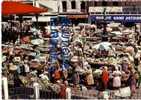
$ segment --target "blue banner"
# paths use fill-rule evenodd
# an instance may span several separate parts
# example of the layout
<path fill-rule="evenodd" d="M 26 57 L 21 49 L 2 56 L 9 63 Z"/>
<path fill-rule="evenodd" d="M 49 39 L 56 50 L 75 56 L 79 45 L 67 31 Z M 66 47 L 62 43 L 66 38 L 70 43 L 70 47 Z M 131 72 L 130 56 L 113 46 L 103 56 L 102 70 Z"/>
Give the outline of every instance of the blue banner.
<path fill-rule="evenodd" d="M 110 21 L 119 21 L 122 22 L 120 21 L 125 22 L 141 22 L 141 15 L 105 15 L 105 18 L 104 15 L 91 15 L 90 18 L 92 21 L 103 21 L 101 20 Z"/>
<path fill-rule="evenodd" d="M 62 39 L 62 45 L 61 43 L 62 47 L 62 52 L 61 50 L 62 54 L 62 59 L 63 57 L 62 61 L 63 59 L 62 68 L 63 70 L 68 68 L 69 66 L 68 62 L 69 58 L 69 53 L 70 53 L 69 49 L 68 45 L 69 47 L 69 40 L 70 36 L 69 27 L 70 22 L 69 19 L 65 18 L 61 18 L 61 29 L 62 37 L 61 35 Z"/>
<path fill-rule="evenodd" d="M 57 27 L 56 29 L 57 25 L 57 17 L 53 17 L 55 18 L 51 18 L 51 23 L 50 21 L 51 24 L 50 29 L 51 27 L 51 32 L 50 45 L 50 62 L 53 63 L 57 60 L 58 55 L 57 54 L 57 50 L 56 52 L 57 48 L 56 50 L 58 41 L 57 39 L 58 37 Z"/>
<path fill-rule="evenodd" d="M 53 18 L 51 18 L 51 31 L 50 46 L 50 62 L 54 63 L 58 58 L 57 49 L 58 42 L 59 44 L 61 40 L 61 50 L 62 64 L 61 63 L 62 70 L 67 69 L 69 66 L 69 62 L 68 64 L 70 51 L 69 48 L 69 40 L 70 36 L 69 29 L 70 22 L 69 19 L 68 19 L 65 17 L 61 17 L 59 21 L 59 18 L 57 17 Z M 58 32 L 57 29 L 58 24 L 61 25 L 61 32 Z M 61 36 L 59 35 L 60 33 L 61 35 Z"/>

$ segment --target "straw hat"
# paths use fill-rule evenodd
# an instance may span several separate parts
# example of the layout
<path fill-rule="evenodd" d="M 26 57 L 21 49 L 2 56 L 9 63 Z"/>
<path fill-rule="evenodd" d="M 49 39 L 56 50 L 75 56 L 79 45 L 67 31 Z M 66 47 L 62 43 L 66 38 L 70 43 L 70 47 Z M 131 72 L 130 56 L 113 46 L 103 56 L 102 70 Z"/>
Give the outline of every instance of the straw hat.
<path fill-rule="evenodd" d="M 118 66 L 115 66 L 115 69 L 118 70 L 119 69 Z"/>
<path fill-rule="evenodd" d="M 39 59 L 42 63 L 42 61 L 45 62 L 46 60 L 46 56 L 40 56 Z"/>
<path fill-rule="evenodd" d="M 35 62 L 39 62 L 39 60 L 38 59 L 34 59 L 31 61 Z"/>
<path fill-rule="evenodd" d="M 20 62 L 21 60 L 21 58 L 19 57 L 14 57 L 13 61 L 14 59 L 14 62 Z"/>
<path fill-rule="evenodd" d="M 108 70 L 108 67 L 106 66 L 103 67 L 105 68 L 103 69 Z"/>
<path fill-rule="evenodd" d="M 13 71 L 17 70 L 17 66 L 12 63 L 10 63 L 9 66 L 9 70 Z"/>
<path fill-rule="evenodd" d="M 71 58 L 71 62 L 78 62 L 78 56 L 74 56 Z"/>
<path fill-rule="evenodd" d="M 6 56 L 3 56 L 2 58 L 2 62 L 5 62 L 6 60 Z"/>
<path fill-rule="evenodd" d="M 130 60 L 126 57 L 123 57 L 123 60 L 121 61 L 127 61 Z"/>

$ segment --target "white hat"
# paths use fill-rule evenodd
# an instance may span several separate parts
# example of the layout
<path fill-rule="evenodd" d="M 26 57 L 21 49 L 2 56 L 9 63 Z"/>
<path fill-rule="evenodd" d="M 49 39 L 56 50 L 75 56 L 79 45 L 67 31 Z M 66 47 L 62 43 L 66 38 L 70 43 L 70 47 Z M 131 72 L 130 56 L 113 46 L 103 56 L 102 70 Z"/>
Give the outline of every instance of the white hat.
<path fill-rule="evenodd" d="M 21 58 L 19 57 L 14 57 L 14 62 L 20 62 L 21 60 Z"/>
<path fill-rule="evenodd" d="M 40 61 L 38 59 L 34 59 L 31 61 L 38 62 Z"/>
<path fill-rule="evenodd" d="M 42 61 L 46 61 L 46 57 L 44 56 L 42 56 L 38 58 L 40 59 L 38 60 Z"/>
<path fill-rule="evenodd" d="M 56 30 L 57 28 L 58 27 L 52 26 L 51 25 L 51 29 Z"/>
<path fill-rule="evenodd" d="M 17 66 L 12 64 L 11 62 L 10 65 L 9 70 L 13 71 L 17 70 Z"/>
<path fill-rule="evenodd" d="M 78 62 L 78 56 L 74 56 L 71 58 L 71 62 Z"/>
<path fill-rule="evenodd" d="M 6 56 L 3 56 L 2 58 L 2 62 L 6 61 Z"/>
<path fill-rule="evenodd" d="M 57 83 L 61 83 L 61 81 L 59 80 L 56 81 Z"/>
<path fill-rule="evenodd" d="M 119 67 L 115 66 L 115 69 L 118 70 L 118 68 Z"/>
<path fill-rule="evenodd" d="M 103 67 L 105 68 L 103 69 L 108 70 L 108 67 L 106 66 Z"/>

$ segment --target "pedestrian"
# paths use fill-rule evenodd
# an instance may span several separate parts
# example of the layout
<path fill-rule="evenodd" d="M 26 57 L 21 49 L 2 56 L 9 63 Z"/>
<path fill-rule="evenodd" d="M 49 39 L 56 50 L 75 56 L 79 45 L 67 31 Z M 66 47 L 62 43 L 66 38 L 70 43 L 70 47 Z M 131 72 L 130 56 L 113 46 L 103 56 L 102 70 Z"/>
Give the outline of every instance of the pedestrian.
<path fill-rule="evenodd" d="M 109 75 L 108 68 L 106 66 L 103 68 L 102 77 L 102 82 L 104 86 L 104 89 L 107 89 L 109 80 Z"/>
<path fill-rule="evenodd" d="M 60 87 L 59 98 L 61 99 L 65 99 L 66 97 L 66 86 L 63 81 L 64 80 L 58 80 L 60 81 L 59 85 Z"/>
<path fill-rule="evenodd" d="M 61 70 L 57 68 L 56 68 L 53 74 L 54 81 L 56 81 L 60 79 L 61 77 Z"/>
<path fill-rule="evenodd" d="M 130 84 L 131 94 L 133 96 L 136 92 L 136 81 L 135 74 L 132 74 L 130 78 L 130 82 L 129 80 Z"/>
<path fill-rule="evenodd" d="M 87 70 L 86 74 L 87 72 L 86 78 L 86 82 L 88 86 L 90 86 L 94 85 L 94 80 L 93 76 L 92 69 L 90 66 L 91 65 L 88 66 L 86 72 Z"/>
<path fill-rule="evenodd" d="M 137 88 L 139 88 L 141 83 L 141 72 L 139 72 L 139 75 L 137 84 Z"/>
<path fill-rule="evenodd" d="M 115 89 L 119 89 L 121 86 L 121 73 L 118 68 L 119 67 L 115 67 L 115 71 L 113 71 L 113 77 L 114 75 L 113 80 L 113 88 Z"/>
<path fill-rule="evenodd" d="M 21 80 L 20 81 L 19 75 L 16 70 L 14 73 L 14 78 L 13 76 L 14 80 L 14 85 L 15 89 L 17 87 L 25 86 L 24 85 Z"/>

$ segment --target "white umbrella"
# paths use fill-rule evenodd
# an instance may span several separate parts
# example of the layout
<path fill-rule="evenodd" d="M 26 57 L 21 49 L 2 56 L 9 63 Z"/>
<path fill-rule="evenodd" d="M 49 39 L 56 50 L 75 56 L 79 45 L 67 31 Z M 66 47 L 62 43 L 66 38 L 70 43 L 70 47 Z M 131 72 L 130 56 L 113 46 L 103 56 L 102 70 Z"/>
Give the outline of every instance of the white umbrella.
<path fill-rule="evenodd" d="M 78 62 L 79 60 L 78 56 L 74 56 L 71 58 L 71 62 Z"/>
<path fill-rule="evenodd" d="M 44 43 L 44 40 L 42 39 L 33 39 L 35 40 L 31 40 L 31 43 L 34 45 L 39 45 Z"/>
<path fill-rule="evenodd" d="M 92 24 L 91 27 L 92 28 L 96 28 L 96 25 Z"/>
<path fill-rule="evenodd" d="M 135 31 L 128 29 L 124 29 L 126 30 L 122 30 L 124 31 L 122 32 L 128 34 L 126 33 L 130 34 L 128 33 L 133 33 Z"/>
<path fill-rule="evenodd" d="M 120 23 L 111 23 L 106 26 L 113 27 L 119 27 Z"/>
<path fill-rule="evenodd" d="M 106 27 L 107 32 L 111 32 L 112 30 L 112 28 L 110 27 Z"/>
<path fill-rule="evenodd" d="M 111 34 L 120 35 L 124 34 L 119 31 L 114 31 L 112 32 L 111 33 Z"/>
<path fill-rule="evenodd" d="M 110 48 L 111 44 L 112 43 L 106 42 L 102 42 L 100 43 L 95 45 L 93 48 L 103 50 L 108 50 L 112 48 Z"/>
<path fill-rule="evenodd" d="M 23 49 L 29 49 L 30 48 L 28 44 L 21 44 L 19 47 Z"/>

